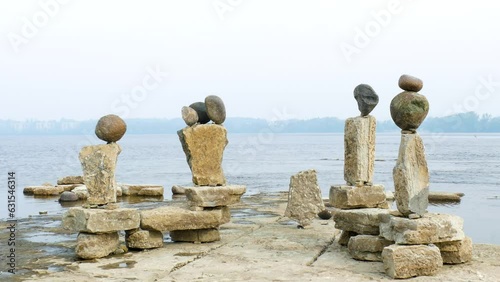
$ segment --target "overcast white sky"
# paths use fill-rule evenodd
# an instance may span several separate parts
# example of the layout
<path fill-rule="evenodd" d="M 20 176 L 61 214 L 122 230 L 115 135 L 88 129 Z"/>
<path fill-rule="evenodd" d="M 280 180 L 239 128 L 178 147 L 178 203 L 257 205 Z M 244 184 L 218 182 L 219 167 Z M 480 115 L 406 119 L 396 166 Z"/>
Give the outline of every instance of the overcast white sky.
<path fill-rule="evenodd" d="M 401 91 L 397 85 L 398 77 L 405 72 L 423 79 L 425 87 L 419 92 L 427 96 L 431 107 L 430 116 L 441 116 L 470 110 L 500 116 L 500 16 L 500 1 L 422 1 L 242 0 L 203 0 L 149 1 L 45 0 L 37 1 L 1 0 L 0 5 L 0 119 L 95 119 L 109 113 L 121 114 L 124 118 L 147 117 L 169 118 L 180 117 L 180 107 L 203 99 L 210 94 L 219 95 L 225 102 L 229 117 L 294 118 L 308 118 L 334 116 L 343 118 L 359 115 L 352 91 L 360 83 L 368 83 L 379 93 L 380 103 L 373 113 L 379 120 L 389 119 L 389 105 L 392 98 Z M 156 73 L 156 81 L 149 73 Z"/>

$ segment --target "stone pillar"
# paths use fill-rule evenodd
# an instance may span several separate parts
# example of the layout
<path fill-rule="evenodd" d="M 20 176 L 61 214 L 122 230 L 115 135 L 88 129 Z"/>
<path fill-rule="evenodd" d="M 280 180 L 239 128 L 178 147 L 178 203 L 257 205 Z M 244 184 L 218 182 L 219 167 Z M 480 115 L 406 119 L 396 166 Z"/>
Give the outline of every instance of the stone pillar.
<path fill-rule="evenodd" d="M 120 154 L 121 150 L 120 146 L 116 143 L 103 144 L 105 145 L 87 146 L 81 150 L 79 158 L 82 165 L 84 181 L 89 193 L 87 200 L 87 203 L 91 205 L 103 205 L 116 202 L 116 187 L 115 172 L 118 155 Z"/>
<path fill-rule="evenodd" d="M 285 216 L 297 220 L 301 226 L 305 226 L 309 225 L 311 220 L 317 216 L 317 214 L 325 209 L 324 203 L 322 199 L 321 192 L 317 182 L 316 170 L 309 170 L 307 171 L 303 171 L 291 177 L 288 199 L 288 204 L 285 212 Z"/>
<path fill-rule="evenodd" d="M 424 145 L 422 140 L 418 133 L 402 133 L 398 159 L 393 171 L 393 176 L 395 188 L 395 197 L 398 209 L 403 215 L 407 216 L 411 214 L 416 214 L 421 216 L 425 213 L 428 206 L 429 184 L 429 173 L 424 150 Z"/>
<path fill-rule="evenodd" d="M 345 151 L 344 178 L 348 185 L 355 186 L 371 185 L 373 182 L 373 177 L 375 153 L 376 118 L 372 116 L 361 116 L 347 119 L 345 123 L 344 146 Z"/>

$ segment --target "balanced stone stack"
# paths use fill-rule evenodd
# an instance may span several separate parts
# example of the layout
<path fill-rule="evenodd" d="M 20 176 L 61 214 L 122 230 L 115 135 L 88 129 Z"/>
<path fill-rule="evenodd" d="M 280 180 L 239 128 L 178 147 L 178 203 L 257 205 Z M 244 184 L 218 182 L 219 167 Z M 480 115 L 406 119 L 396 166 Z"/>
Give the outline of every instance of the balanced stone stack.
<path fill-rule="evenodd" d="M 395 198 L 398 211 L 380 216 L 380 236 L 389 241 L 393 241 L 396 243 L 383 248 L 382 257 L 386 273 L 393 278 L 406 278 L 433 275 L 445 264 L 457 264 L 469 261 L 472 256 L 472 241 L 463 234 L 463 220 L 459 216 L 431 213 L 427 213 L 429 189 L 429 173 L 426 160 L 423 141 L 416 131 L 427 115 L 430 106 L 425 96 L 418 93 L 423 87 L 423 80 L 407 75 L 402 75 L 399 80 L 399 85 L 404 91 L 396 96 L 391 103 L 391 115 L 396 125 L 402 129 L 401 140 L 397 162 L 393 172 L 393 176 L 395 188 Z"/>
<path fill-rule="evenodd" d="M 364 84 L 360 84 L 354 90 L 354 94 L 361 116 L 347 119 L 345 126 L 344 144 L 345 148 L 344 178 L 347 185 L 331 186 L 329 199 L 332 206 L 338 209 L 334 213 L 334 220 L 337 228 L 343 231 L 339 243 L 343 245 L 347 245 L 351 254 L 355 259 L 373 261 L 381 261 L 381 251 L 389 242 L 378 237 L 379 233 L 380 215 L 389 213 L 383 185 L 373 184 L 373 178 L 375 154 L 375 141 L 376 119 L 369 114 L 378 103 L 378 96 L 371 86 Z"/>
<path fill-rule="evenodd" d="M 227 136 L 227 131 L 223 124 L 226 118 L 226 109 L 224 103 L 220 97 L 213 95 L 206 97 L 204 102 L 197 102 L 181 109 L 182 117 L 187 126 L 183 129 L 178 131 L 179 138 L 186 156 L 186 159 L 192 173 L 192 181 L 194 186 L 181 187 L 176 185 L 175 193 L 182 192 L 186 194 L 191 213 L 205 214 L 209 212 L 222 212 L 223 221 L 229 221 L 230 215 L 227 206 L 237 202 L 246 191 L 246 187 L 239 185 L 227 185 L 222 167 L 222 163 L 224 150 L 228 143 Z M 173 241 L 183 241 L 204 242 L 210 240 L 202 238 L 218 239 L 218 229 L 219 221 L 217 226 L 204 227 L 169 230 Z M 210 234 L 210 236 L 203 235 Z"/>

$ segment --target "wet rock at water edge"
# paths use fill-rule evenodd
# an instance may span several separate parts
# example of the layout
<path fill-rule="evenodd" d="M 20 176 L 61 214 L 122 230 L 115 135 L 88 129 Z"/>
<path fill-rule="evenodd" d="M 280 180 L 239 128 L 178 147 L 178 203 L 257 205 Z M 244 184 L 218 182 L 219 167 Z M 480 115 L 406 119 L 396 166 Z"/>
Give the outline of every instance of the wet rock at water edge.
<path fill-rule="evenodd" d="M 379 101 L 379 97 L 371 86 L 366 84 L 359 84 L 354 90 L 354 97 L 356 100 L 358 104 L 358 108 L 361 113 L 361 116 L 367 116 L 377 105 Z"/>
<path fill-rule="evenodd" d="M 181 111 L 182 117 L 185 123 L 189 126 L 191 126 L 197 123 L 198 121 L 198 114 L 193 108 L 184 106 Z"/>
<path fill-rule="evenodd" d="M 191 104 L 189 107 L 193 109 L 197 112 L 198 118 L 198 122 L 201 124 L 205 124 L 209 122 L 210 120 L 210 119 L 207 113 L 207 109 L 205 103 L 203 102 L 198 102 Z"/>
<path fill-rule="evenodd" d="M 224 103 L 221 98 L 215 95 L 210 95 L 205 98 L 205 103 L 208 117 L 215 123 L 217 124 L 221 124 L 225 121 L 226 117 L 226 111 Z"/>
<path fill-rule="evenodd" d="M 59 202 L 71 202 L 78 201 L 79 199 L 78 195 L 76 193 L 65 191 L 60 195 Z"/>
<path fill-rule="evenodd" d="M 122 138 L 125 133 L 127 128 L 126 124 L 123 119 L 116 115 L 106 115 L 99 120 L 97 124 L 95 129 L 95 133 L 98 138 L 109 143 L 116 142 Z"/>
<path fill-rule="evenodd" d="M 400 77 L 400 78 L 398 82 L 399 87 L 404 90 L 407 91 L 416 92 L 420 91 L 423 87 L 423 81 L 420 79 L 416 77 L 409 75 L 405 74 Z"/>

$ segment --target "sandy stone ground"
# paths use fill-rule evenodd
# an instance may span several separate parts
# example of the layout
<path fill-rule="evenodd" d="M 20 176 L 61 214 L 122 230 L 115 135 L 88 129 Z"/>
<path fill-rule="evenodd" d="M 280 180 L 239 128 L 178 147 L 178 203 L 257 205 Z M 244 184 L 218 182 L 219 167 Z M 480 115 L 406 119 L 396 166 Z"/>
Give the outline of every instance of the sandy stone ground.
<path fill-rule="evenodd" d="M 32 218 L 20 223 L 18 259 L 19 271 L 15 276 L 0 274 L 0 281 L 86 281 L 285 281 L 387 281 L 392 280 L 384 274 L 383 263 L 358 261 L 351 259 L 345 247 L 339 246 L 337 242 L 340 232 L 334 228 L 334 221 L 315 220 L 310 228 L 298 229 L 296 223 L 283 216 L 286 205 L 286 193 L 268 195 L 260 195 L 244 198 L 241 204 L 232 207 L 232 222 L 221 227 L 222 241 L 208 244 L 175 243 L 169 242 L 166 234 L 164 248 L 147 251 L 133 251 L 92 261 L 82 261 L 75 258 L 73 249 L 76 243 L 76 234 L 65 234 L 60 227 L 60 217 L 42 217 Z M 473 261 L 462 265 L 446 266 L 435 276 L 414 278 L 410 281 L 500 281 L 500 246 L 492 245 L 475 245 Z M 1 223 L 0 239 L 3 243 L 6 239 L 5 224 Z M 4 245 L 2 244 L 1 271 L 5 270 Z"/>

